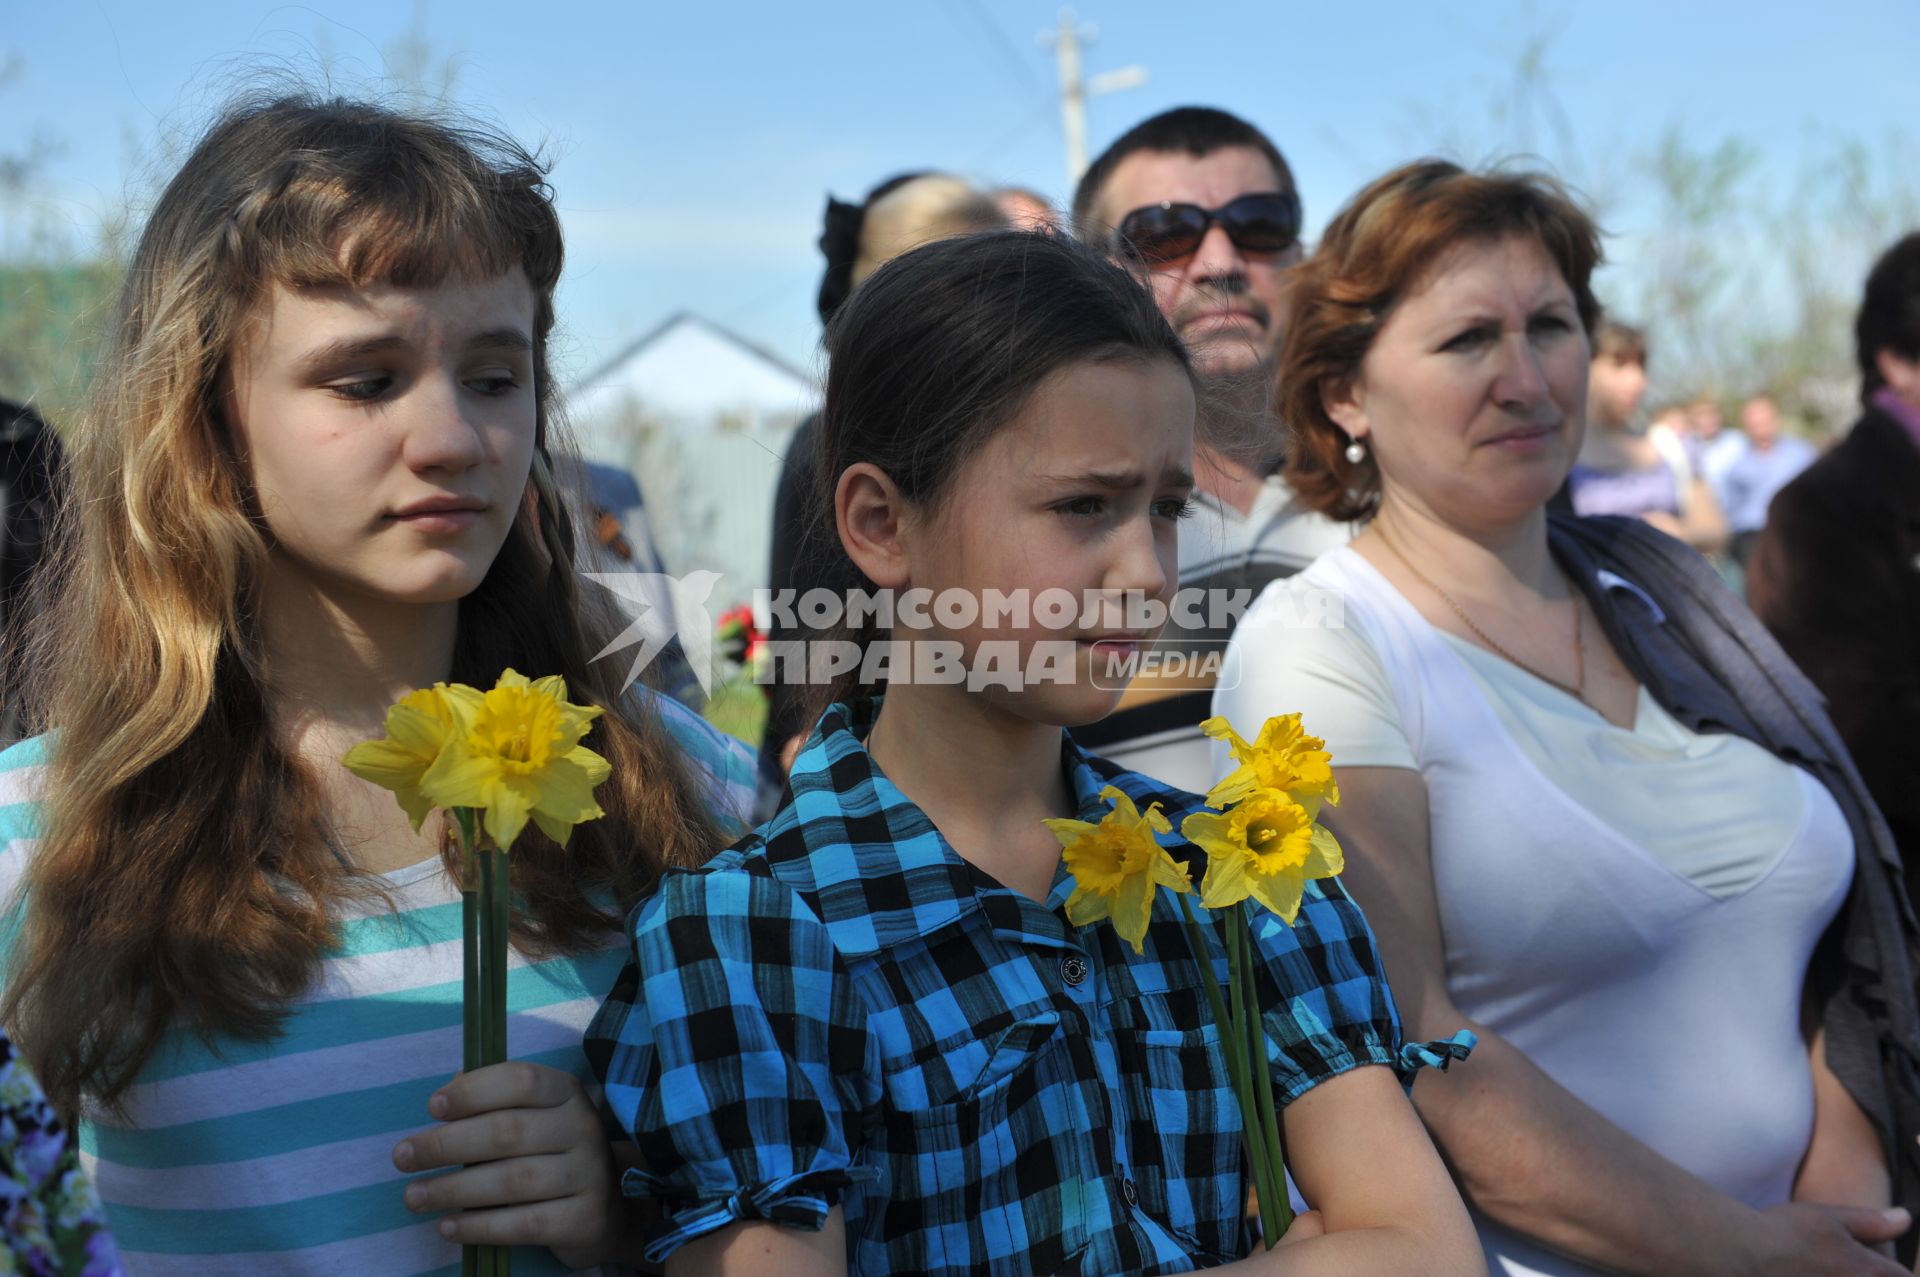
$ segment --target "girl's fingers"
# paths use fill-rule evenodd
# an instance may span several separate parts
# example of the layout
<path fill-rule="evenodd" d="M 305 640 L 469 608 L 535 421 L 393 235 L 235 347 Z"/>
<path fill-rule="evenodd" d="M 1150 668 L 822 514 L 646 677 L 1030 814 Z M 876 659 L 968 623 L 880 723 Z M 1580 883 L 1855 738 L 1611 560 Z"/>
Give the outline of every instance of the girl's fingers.
<path fill-rule="evenodd" d="M 573 1074 L 522 1061 L 509 1061 L 458 1075 L 432 1095 L 428 1105 L 431 1115 L 445 1122 L 500 1109 L 558 1107 L 576 1096 L 584 1099 L 584 1088 Z"/>
<path fill-rule="evenodd" d="M 412 1182 L 404 1189 L 407 1208 L 420 1213 L 486 1209 L 552 1201 L 585 1193 L 596 1186 L 595 1168 L 579 1159 L 561 1154 L 518 1157 L 471 1167 L 448 1174 Z"/>
<path fill-rule="evenodd" d="M 606 1229 L 605 1203 L 591 1196 L 573 1197 L 449 1215 L 437 1224 L 443 1238 L 464 1245 L 545 1245 L 553 1248 L 577 1245 L 583 1238 L 596 1237 Z"/>
<path fill-rule="evenodd" d="M 541 1155 L 567 1153 L 588 1140 L 606 1140 L 590 1109 L 583 1105 L 576 1110 L 565 1108 L 517 1108 L 480 1114 L 424 1130 L 408 1137 L 395 1148 L 392 1161 L 399 1170 L 414 1171 Z"/>

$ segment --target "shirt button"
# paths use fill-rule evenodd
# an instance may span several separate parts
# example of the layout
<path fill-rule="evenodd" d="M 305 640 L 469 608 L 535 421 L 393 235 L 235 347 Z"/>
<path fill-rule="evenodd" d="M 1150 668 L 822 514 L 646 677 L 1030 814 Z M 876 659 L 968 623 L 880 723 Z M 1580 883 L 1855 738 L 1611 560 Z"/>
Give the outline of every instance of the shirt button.
<path fill-rule="evenodd" d="M 1067 985 L 1077 987 L 1083 983 L 1088 973 L 1088 964 L 1084 958 L 1077 956 L 1070 956 L 1062 959 L 1060 963 L 1060 974 Z"/>
<path fill-rule="evenodd" d="M 1132 1179 L 1123 1177 L 1121 1183 L 1121 1193 L 1124 1200 L 1129 1207 L 1137 1207 L 1138 1203 L 1137 1189 Z"/>

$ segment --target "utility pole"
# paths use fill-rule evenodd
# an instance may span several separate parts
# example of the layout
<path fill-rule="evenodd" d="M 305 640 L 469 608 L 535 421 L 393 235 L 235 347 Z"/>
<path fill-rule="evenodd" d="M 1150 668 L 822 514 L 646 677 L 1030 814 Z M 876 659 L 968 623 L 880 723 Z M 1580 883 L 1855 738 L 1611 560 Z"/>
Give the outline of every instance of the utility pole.
<path fill-rule="evenodd" d="M 1062 122 L 1069 190 L 1075 186 L 1088 165 L 1086 141 L 1086 99 L 1091 96 L 1138 87 L 1147 82 L 1148 70 L 1138 65 L 1096 75 L 1091 81 L 1083 79 L 1081 45 L 1097 40 L 1097 28 L 1092 23 L 1080 23 L 1072 7 L 1062 7 L 1056 30 L 1042 31 L 1039 38 L 1043 46 L 1051 46 L 1056 53 L 1062 106 Z"/>

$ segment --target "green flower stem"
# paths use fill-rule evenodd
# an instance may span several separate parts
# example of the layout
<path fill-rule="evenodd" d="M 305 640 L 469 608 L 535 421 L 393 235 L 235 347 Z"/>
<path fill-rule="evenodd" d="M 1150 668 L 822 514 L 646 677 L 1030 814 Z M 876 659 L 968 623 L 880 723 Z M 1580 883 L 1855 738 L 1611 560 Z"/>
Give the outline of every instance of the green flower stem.
<path fill-rule="evenodd" d="M 480 1067 L 482 1036 L 482 972 L 480 960 L 480 914 L 479 867 L 475 853 L 476 823 L 473 808 L 453 808 L 452 812 L 461 853 L 461 885 L 463 928 L 463 1072 L 471 1072 Z M 479 1247 L 462 1245 L 461 1277 L 480 1277 Z"/>
<path fill-rule="evenodd" d="M 461 875 L 463 922 L 463 1071 L 472 1071 L 480 1065 L 480 1030 L 479 1001 L 481 976 L 479 965 L 479 913 L 478 867 L 475 855 L 475 824 L 472 809 L 456 808 L 454 812 L 461 855 Z"/>
<path fill-rule="evenodd" d="M 483 1045 L 483 1064 L 502 1063 L 507 1057 L 506 1001 L 509 894 L 507 853 L 491 846 L 484 851 L 482 906 L 486 912 L 482 960 L 487 964 L 488 1033 Z"/>
<path fill-rule="evenodd" d="M 1258 1099 L 1260 1136 L 1265 1144 L 1274 1200 L 1274 1216 L 1276 1227 L 1268 1246 L 1273 1246 L 1291 1225 L 1292 1213 L 1286 1187 L 1285 1160 L 1266 1049 L 1266 1040 L 1257 994 L 1252 961 L 1242 964 L 1238 974 L 1246 986 L 1246 999 L 1252 1010 L 1247 1041 L 1251 1071 L 1255 1079 L 1253 1090 Z M 1243 912 L 1236 919 L 1241 932 L 1242 953 L 1251 958 L 1252 938 Z"/>
<path fill-rule="evenodd" d="M 1205 935 L 1194 913 L 1187 893 L 1179 893 L 1177 897 L 1181 905 L 1190 949 L 1198 966 L 1207 977 L 1204 984 L 1217 1027 L 1221 1030 L 1222 1042 L 1230 1021 L 1229 1012 L 1217 983 L 1212 977 L 1211 948 L 1206 942 Z M 1229 1056 L 1228 1062 L 1230 1077 L 1234 1078 L 1237 1092 L 1240 1073 Z"/>
<path fill-rule="evenodd" d="M 507 958 L 510 891 L 507 852 L 495 847 L 488 847 L 481 851 L 481 897 L 482 927 L 481 960 L 486 973 L 484 982 L 486 1009 L 482 1047 L 482 1066 L 500 1063 L 507 1059 Z M 510 1252 L 502 1246 L 480 1246 L 480 1277 L 510 1277 Z"/>
<path fill-rule="evenodd" d="M 1269 1161 L 1269 1148 L 1260 1125 L 1256 1093 L 1263 1083 L 1270 1086 L 1263 1067 L 1255 1077 L 1248 1045 L 1251 1033 L 1259 1032 L 1257 1015 L 1250 1005 L 1248 983 L 1242 976 L 1248 958 L 1243 904 L 1229 907 L 1225 927 L 1234 1018 L 1229 1030 L 1222 1033 L 1223 1050 L 1240 1061 L 1240 1072 L 1247 1085 L 1240 1098 L 1244 1130 L 1265 1245 L 1269 1250 L 1278 1241 L 1277 1222 L 1272 1199 L 1273 1170 Z"/>

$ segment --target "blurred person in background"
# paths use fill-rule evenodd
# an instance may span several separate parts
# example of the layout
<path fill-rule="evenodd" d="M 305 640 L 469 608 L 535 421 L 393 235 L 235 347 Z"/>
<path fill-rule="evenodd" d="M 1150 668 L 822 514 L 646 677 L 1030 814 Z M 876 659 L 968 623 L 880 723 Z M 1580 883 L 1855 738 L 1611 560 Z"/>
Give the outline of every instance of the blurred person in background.
<path fill-rule="evenodd" d="M 1920 232 L 1895 243 L 1871 271 L 1856 323 L 1856 351 L 1862 378 L 1863 413 L 1843 441 L 1777 494 L 1751 558 L 1750 591 L 1753 608 L 1826 697 L 1834 720 L 1905 854 L 1920 854 L 1920 786 L 1914 782 L 1920 735 Z M 1920 874 L 1908 871 L 1909 893 Z"/>
<path fill-rule="evenodd" d="M 1568 477 L 1573 512 L 1580 515 L 1610 514 L 1638 518 L 1704 552 L 1716 552 L 1726 547 L 1726 522 L 1708 486 L 1697 477 L 1677 441 L 1636 430 L 1639 408 L 1647 386 L 1647 342 L 1641 330 L 1612 320 L 1603 320 L 1596 334 L 1588 381 L 1587 429 L 1578 458 Z"/>
<path fill-rule="evenodd" d="M 10 744 L 24 735 L 22 643 L 25 619 L 36 597 L 28 591 L 41 565 L 57 501 L 64 456 L 58 436 L 31 407 L 0 399 L 0 662 L 4 662 L 4 685 L 9 691 L 0 710 L 0 745 Z"/>
<path fill-rule="evenodd" d="M 1285 429 L 1271 409 L 1275 359 L 1284 331 L 1288 272 L 1300 259 L 1301 206 L 1292 170 L 1275 144 L 1251 124 L 1220 109 L 1184 106 L 1150 118 L 1123 135 L 1092 163 L 1076 189 L 1072 209 L 1075 234 L 1131 268 L 1145 283 L 1187 347 L 1202 385 L 1192 515 L 1179 529 L 1179 586 L 1220 600 L 1240 591 L 1243 607 L 1269 582 L 1296 573 L 1324 551 L 1345 543 L 1349 531 L 1302 504 L 1284 482 Z M 1081 731 L 1088 746 L 1125 765 L 1183 788 L 1205 791 L 1212 780 L 1210 745 L 1197 726 L 1206 717 L 1213 677 L 1136 678 L 1115 714 Z M 1171 621 L 1159 644 L 1162 652 L 1187 651 L 1218 663 L 1235 614 L 1206 616 L 1198 628 Z"/>
<path fill-rule="evenodd" d="M 577 554 L 582 565 L 606 573 L 644 574 L 654 582 L 642 602 L 608 591 L 607 601 L 629 621 L 654 613 L 660 625 L 672 635 L 641 675 L 649 684 L 698 713 L 708 699 L 681 641 L 673 601 L 663 582 L 668 570 L 657 549 L 640 487 L 632 473 L 620 467 L 565 454 L 555 459 L 555 477 L 581 509 Z"/>
<path fill-rule="evenodd" d="M 1747 439 L 1740 431 L 1727 429 L 1718 399 L 1710 394 L 1703 394 L 1689 406 L 1688 417 L 1691 437 L 1690 454 L 1695 473 L 1704 479 L 1724 512 L 1725 508 L 1725 493 L 1722 485 L 1725 473 L 1747 449 Z"/>
<path fill-rule="evenodd" d="M 1326 817 L 1345 849 L 1345 882 L 1374 923 L 1411 1037 L 1467 1023 L 1480 1042 L 1467 1068 L 1417 1082 L 1412 1097 L 1473 1207 L 1492 1271 L 1500 1277 L 1862 1274 L 1893 1277 L 1905 1270 L 1872 1249 L 1906 1231 L 1920 1191 L 1920 1046 L 1914 992 L 1915 933 L 1883 826 L 1809 685 L 1698 554 L 1634 518 L 1549 518 L 1543 508 L 1578 456 L 1587 405 L 1598 229 L 1551 179 L 1424 161 L 1379 178 L 1335 218 L 1297 277 L 1280 373 L 1281 407 L 1296 440 L 1287 475 L 1305 498 L 1336 517 L 1367 521 L 1359 538 L 1267 590 L 1236 631 L 1213 709 L 1248 732 L 1269 716 L 1295 712 L 1331 753 L 1341 801 Z M 1341 599 L 1340 624 L 1302 624 L 1313 592 Z"/>
<path fill-rule="evenodd" d="M 1008 186 L 995 189 L 991 194 L 1010 229 L 1049 233 L 1061 230 L 1059 213 L 1045 197 L 1027 188 Z"/>
<path fill-rule="evenodd" d="M 816 304 L 823 325 L 829 325 L 852 292 L 883 263 L 913 247 L 958 235 L 1009 228 L 1005 201 L 958 178 L 937 172 L 916 171 L 899 174 L 880 183 L 857 205 L 829 197 L 819 246 L 827 262 Z M 811 559 L 816 538 L 833 535 L 824 514 L 810 508 L 817 413 L 801 423 L 789 445 L 775 497 L 770 556 L 769 590 L 777 597 L 784 589 L 803 593 L 828 579 Z M 777 806 L 788 766 L 812 726 L 806 718 L 807 689 L 777 681 L 764 684 L 768 708 L 760 755 L 760 789 L 755 818 L 769 816 Z M 777 625 L 768 625 L 768 642 L 804 638 Z M 1010 192 L 1037 201 L 1030 192 Z"/>
<path fill-rule="evenodd" d="M 1669 403 L 1649 413 L 1648 435 L 1665 454 L 1670 454 L 1672 450 L 1679 449 L 1688 469 L 1698 477 L 1697 467 L 1693 451 L 1691 431 L 1685 406 L 1677 403 Z"/>
<path fill-rule="evenodd" d="M 1739 416 L 1748 447 L 1726 469 L 1720 483 L 1725 494 L 1727 520 L 1732 532 L 1732 557 L 1745 568 L 1754 544 L 1766 522 L 1768 507 L 1777 493 L 1816 460 L 1815 447 L 1799 437 L 1783 433 L 1777 406 L 1769 396 L 1759 395 L 1746 400 Z"/>

